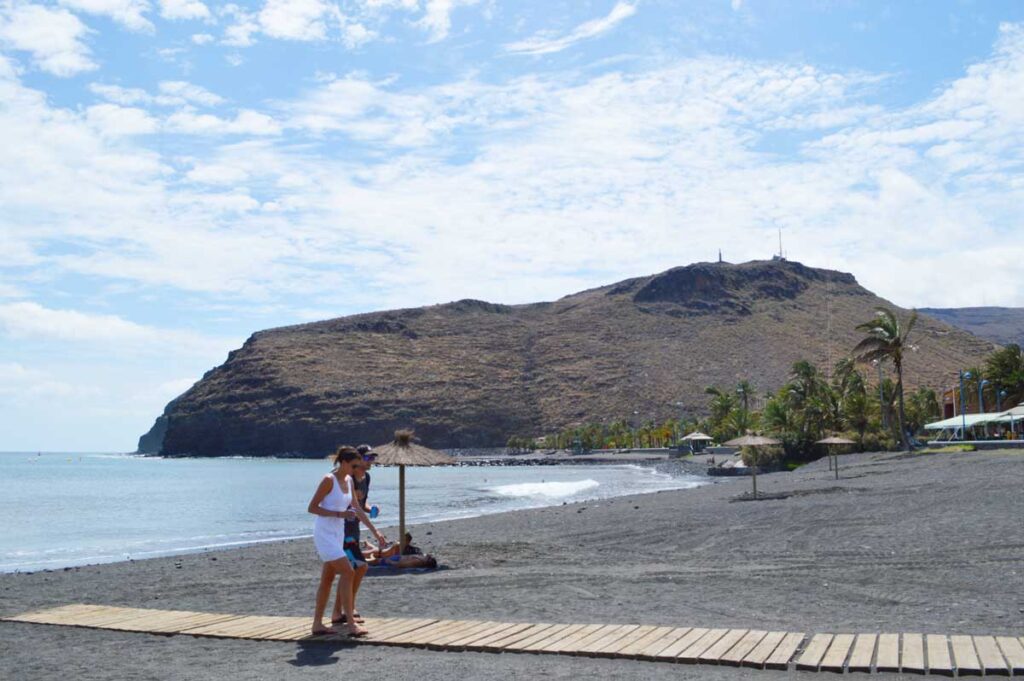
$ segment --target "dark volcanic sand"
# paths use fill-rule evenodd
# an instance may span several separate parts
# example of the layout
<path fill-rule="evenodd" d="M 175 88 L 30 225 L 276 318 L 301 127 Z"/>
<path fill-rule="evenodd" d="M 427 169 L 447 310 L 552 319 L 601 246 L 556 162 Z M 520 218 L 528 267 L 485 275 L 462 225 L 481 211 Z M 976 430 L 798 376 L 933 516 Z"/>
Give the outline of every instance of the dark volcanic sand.
<path fill-rule="evenodd" d="M 911 632 L 1024 635 L 1024 454 L 995 452 L 905 456 L 890 454 L 843 456 L 842 480 L 835 481 L 823 460 L 795 472 L 761 476 L 760 490 L 788 498 L 755 502 L 735 500 L 751 486 L 747 477 L 701 488 L 520 512 L 414 527 L 415 541 L 451 567 L 429 574 L 369 577 L 360 596 L 361 611 L 368 614 L 565 622 L 611 622 L 839 632 Z M 448 679 L 486 676 L 574 678 L 595 674 L 610 678 L 771 678 L 796 674 L 725 668 L 519 654 L 447 653 L 339 644 L 322 646 L 152 636 L 0 622 L 0 678 L 92 679 L 123 678 L 371 678 Z M 309 615 L 319 567 L 309 539 L 226 551 L 81 568 L 65 572 L 0 575 L 0 614 L 72 602 L 260 614 Z"/>

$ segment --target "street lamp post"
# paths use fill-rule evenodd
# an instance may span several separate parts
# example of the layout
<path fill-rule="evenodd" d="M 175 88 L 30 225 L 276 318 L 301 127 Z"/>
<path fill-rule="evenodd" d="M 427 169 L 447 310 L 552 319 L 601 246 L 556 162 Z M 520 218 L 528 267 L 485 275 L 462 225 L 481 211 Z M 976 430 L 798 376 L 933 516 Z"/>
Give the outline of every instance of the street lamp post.
<path fill-rule="evenodd" d="M 972 376 L 970 372 L 965 372 L 961 369 L 959 373 L 960 381 L 960 403 L 962 420 L 961 441 L 966 440 L 966 417 L 964 391 L 964 382 L 965 378 L 969 380 Z"/>
<path fill-rule="evenodd" d="M 996 391 L 997 405 L 997 413 L 1001 412 L 1001 402 L 1002 398 L 1006 397 L 1008 393 L 1003 389 Z"/>
<path fill-rule="evenodd" d="M 987 379 L 979 380 L 978 387 L 978 392 L 979 414 L 985 413 L 984 405 L 983 400 L 983 388 L 990 383 Z M 984 426 L 985 436 L 987 439 L 988 435 L 988 429 L 987 422 Z"/>

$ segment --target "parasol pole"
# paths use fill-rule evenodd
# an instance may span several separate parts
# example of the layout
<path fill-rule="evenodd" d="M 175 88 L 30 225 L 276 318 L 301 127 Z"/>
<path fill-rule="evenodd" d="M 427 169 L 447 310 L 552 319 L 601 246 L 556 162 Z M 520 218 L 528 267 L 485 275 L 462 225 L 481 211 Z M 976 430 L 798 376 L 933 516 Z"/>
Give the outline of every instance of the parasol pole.
<path fill-rule="evenodd" d="M 400 516 L 400 556 L 404 555 L 404 551 L 406 546 L 405 511 L 405 465 L 399 465 L 399 494 Z"/>
<path fill-rule="evenodd" d="M 757 471 L 758 455 L 757 457 L 758 450 L 756 446 L 751 448 L 753 463 L 754 465 L 751 467 L 753 488 L 753 498 L 757 500 Z"/>

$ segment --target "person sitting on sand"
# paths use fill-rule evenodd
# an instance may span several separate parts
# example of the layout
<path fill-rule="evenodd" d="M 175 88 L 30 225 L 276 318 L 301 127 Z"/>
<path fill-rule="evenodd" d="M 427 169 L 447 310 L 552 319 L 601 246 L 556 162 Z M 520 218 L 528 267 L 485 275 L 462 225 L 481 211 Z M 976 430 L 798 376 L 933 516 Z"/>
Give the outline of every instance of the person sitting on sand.
<path fill-rule="evenodd" d="M 419 547 L 412 545 L 412 536 L 410 532 L 406 532 L 405 537 L 405 547 L 402 555 L 423 555 L 423 551 Z"/>
<path fill-rule="evenodd" d="M 386 545 L 383 551 L 368 542 L 364 542 L 363 553 L 370 566 L 382 566 L 399 569 L 420 568 L 437 568 L 437 561 L 433 556 L 420 554 L 412 555 L 407 553 L 403 555 L 398 555 L 399 548 L 398 544 Z"/>
<path fill-rule="evenodd" d="M 388 541 L 373 525 L 359 504 L 352 505 L 354 485 L 351 475 L 353 463 L 360 459 L 356 450 L 350 447 L 339 447 L 334 456 L 335 469 L 322 479 L 307 508 L 308 512 L 316 516 L 314 523 L 314 543 L 320 558 L 323 562 L 319 586 L 316 595 L 314 617 L 311 631 L 313 635 L 336 634 L 337 630 L 323 625 L 322 620 L 335 576 L 339 576 L 339 592 L 342 596 L 344 612 L 354 612 L 352 584 L 355 577 L 355 569 L 346 555 L 344 543 L 344 520 L 355 517 L 371 530 L 382 546 Z M 348 621 L 347 626 L 349 636 L 363 636 L 367 634 L 367 630 L 354 621 Z"/>

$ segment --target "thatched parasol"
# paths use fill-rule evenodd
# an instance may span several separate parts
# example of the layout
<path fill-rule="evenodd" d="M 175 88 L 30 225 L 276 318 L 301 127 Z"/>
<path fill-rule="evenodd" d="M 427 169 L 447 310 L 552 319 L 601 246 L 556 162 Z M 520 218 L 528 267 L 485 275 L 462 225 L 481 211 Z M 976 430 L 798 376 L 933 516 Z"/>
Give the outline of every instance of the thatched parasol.
<path fill-rule="evenodd" d="M 827 454 L 829 457 L 830 468 L 834 470 L 836 479 L 839 480 L 839 467 L 838 456 L 834 450 L 835 446 L 855 445 L 856 442 L 847 438 L 836 436 L 833 436 L 816 441 L 816 444 L 825 445 L 827 449 Z M 833 456 L 834 458 L 834 467 L 833 464 Z"/>
<path fill-rule="evenodd" d="M 688 441 L 713 441 L 714 438 L 701 432 L 697 431 L 698 432 L 691 433 L 681 438 L 681 440 Z"/>
<path fill-rule="evenodd" d="M 400 547 L 400 555 L 404 555 L 405 543 L 405 466 L 425 466 L 450 465 L 456 462 L 455 458 L 442 452 L 434 450 L 413 442 L 413 430 L 400 430 L 395 432 L 395 436 L 392 442 L 376 447 L 372 451 L 376 454 L 375 465 L 399 465 Z"/>
<path fill-rule="evenodd" d="M 758 447 L 780 445 L 781 441 L 761 436 L 748 434 L 723 443 L 727 446 L 744 447 L 749 447 L 754 448 L 755 456 L 754 464 L 751 468 L 753 491 L 753 497 L 757 500 L 757 470 L 756 449 Z"/>

